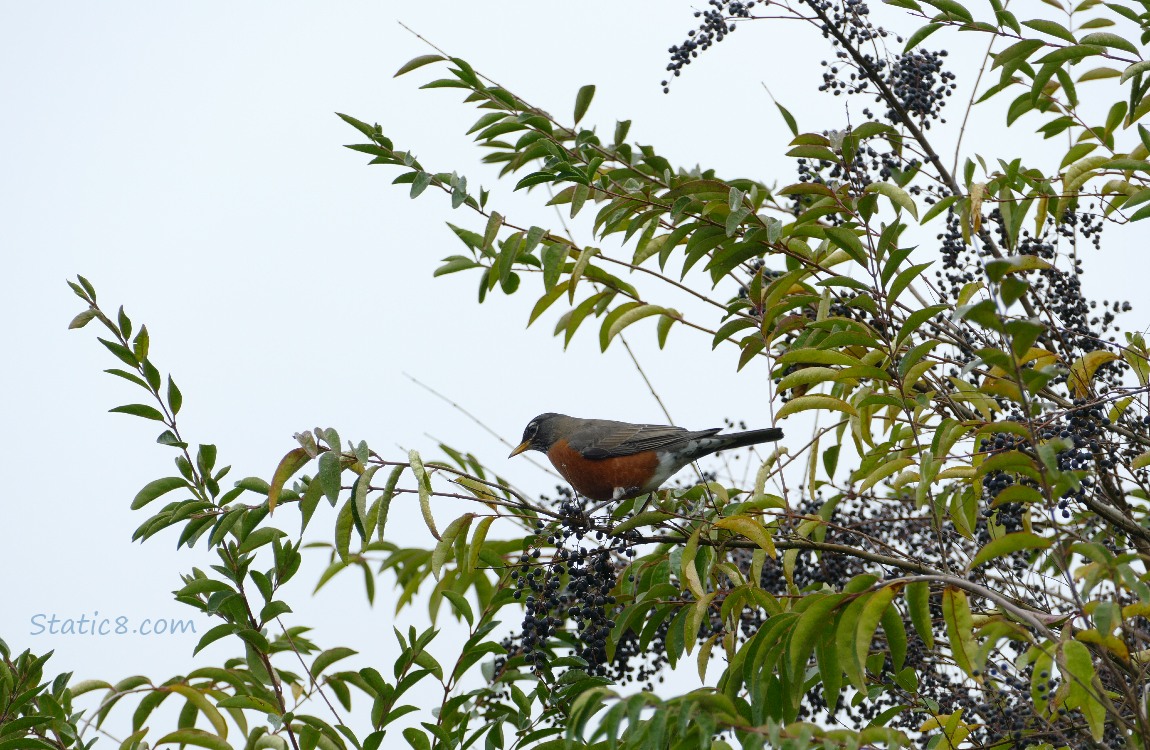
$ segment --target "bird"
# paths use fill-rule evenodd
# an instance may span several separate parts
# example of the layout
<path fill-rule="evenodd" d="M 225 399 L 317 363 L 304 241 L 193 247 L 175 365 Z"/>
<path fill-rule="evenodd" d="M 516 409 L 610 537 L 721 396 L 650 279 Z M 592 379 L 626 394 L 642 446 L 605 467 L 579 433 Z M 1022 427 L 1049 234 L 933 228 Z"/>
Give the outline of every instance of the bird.
<path fill-rule="evenodd" d="M 655 491 L 674 474 L 696 459 L 723 450 L 780 440 L 784 435 L 780 428 L 768 428 L 720 435 L 722 427 L 693 431 L 674 426 L 653 424 L 637 424 L 601 419 L 584 419 L 556 413 L 543 413 L 531 420 L 524 429 L 522 441 L 509 455 L 508 459 L 530 450 L 545 453 L 555 468 L 580 495 L 597 502 L 604 503 L 638 497 Z"/>

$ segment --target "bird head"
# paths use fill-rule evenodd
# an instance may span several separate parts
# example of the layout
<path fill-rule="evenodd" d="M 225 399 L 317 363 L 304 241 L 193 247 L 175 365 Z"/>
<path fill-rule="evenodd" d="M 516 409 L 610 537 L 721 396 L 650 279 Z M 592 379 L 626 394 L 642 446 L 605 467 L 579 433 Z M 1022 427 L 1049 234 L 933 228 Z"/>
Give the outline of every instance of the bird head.
<path fill-rule="evenodd" d="M 562 421 L 569 418 L 564 415 L 555 413 L 544 413 L 532 419 L 527 425 L 524 430 L 521 443 L 510 453 L 509 458 L 530 450 L 545 452 L 558 440 L 557 429 Z"/>

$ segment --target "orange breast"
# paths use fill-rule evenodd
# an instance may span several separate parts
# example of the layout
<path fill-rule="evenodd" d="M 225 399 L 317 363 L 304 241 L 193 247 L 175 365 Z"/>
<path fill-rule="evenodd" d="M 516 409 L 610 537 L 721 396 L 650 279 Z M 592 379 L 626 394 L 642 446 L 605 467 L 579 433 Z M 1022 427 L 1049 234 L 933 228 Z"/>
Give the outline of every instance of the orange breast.
<path fill-rule="evenodd" d="M 560 439 L 548 450 L 547 455 L 555 467 L 578 493 L 589 499 L 602 502 L 613 498 L 617 488 L 624 488 L 620 498 L 634 497 L 643 494 L 645 485 L 653 478 L 658 464 L 658 458 L 653 450 L 630 455 L 598 459 L 588 459 L 572 448 L 565 439 Z"/>

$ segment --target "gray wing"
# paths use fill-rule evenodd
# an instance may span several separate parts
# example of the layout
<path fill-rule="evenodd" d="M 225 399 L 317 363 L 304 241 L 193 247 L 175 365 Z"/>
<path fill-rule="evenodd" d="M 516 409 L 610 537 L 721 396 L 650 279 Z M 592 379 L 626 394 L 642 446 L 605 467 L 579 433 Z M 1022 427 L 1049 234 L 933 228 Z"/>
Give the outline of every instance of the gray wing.
<path fill-rule="evenodd" d="M 604 420 L 589 420 L 587 424 L 568 438 L 569 445 L 586 458 L 601 459 L 629 455 L 646 451 L 663 449 L 695 439 L 717 434 L 721 427 L 698 431 L 690 431 L 680 427 L 648 424 L 634 424 Z"/>

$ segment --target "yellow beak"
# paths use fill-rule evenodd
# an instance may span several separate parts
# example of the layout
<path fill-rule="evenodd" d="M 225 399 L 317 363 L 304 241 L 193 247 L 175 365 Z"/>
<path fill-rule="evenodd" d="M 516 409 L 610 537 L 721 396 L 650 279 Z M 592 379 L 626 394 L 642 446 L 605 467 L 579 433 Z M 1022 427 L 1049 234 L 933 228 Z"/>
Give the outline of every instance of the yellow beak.
<path fill-rule="evenodd" d="M 528 450 L 531 446 L 530 441 L 525 441 L 519 445 L 509 454 L 508 458 L 516 456 Z"/>

